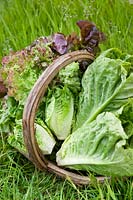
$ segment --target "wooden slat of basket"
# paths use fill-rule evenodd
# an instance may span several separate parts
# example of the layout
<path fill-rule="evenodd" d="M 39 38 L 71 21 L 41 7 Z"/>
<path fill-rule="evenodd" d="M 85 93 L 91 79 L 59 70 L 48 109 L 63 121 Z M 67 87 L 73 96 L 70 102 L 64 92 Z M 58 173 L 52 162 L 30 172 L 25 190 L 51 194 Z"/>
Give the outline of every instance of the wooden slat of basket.
<path fill-rule="evenodd" d="M 85 176 L 78 175 L 78 174 L 67 171 L 50 162 L 46 159 L 41 151 L 38 146 L 35 136 L 35 130 L 34 126 L 35 116 L 41 100 L 45 93 L 49 84 L 57 74 L 59 70 L 71 63 L 75 61 L 82 60 L 94 60 L 94 56 L 85 50 L 81 50 L 79 51 L 75 51 L 61 56 L 57 59 L 44 71 L 35 84 L 30 93 L 28 97 L 24 108 L 23 117 L 23 134 L 26 147 L 28 151 L 29 156 L 28 154 L 29 159 L 33 162 L 36 167 L 42 170 L 47 170 L 53 172 L 58 175 L 64 178 L 65 178 L 69 177 L 72 181 L 78 184 L 88 184 L 90 181 L 89 177 Z M 97 178 L 101 183 L 104 179 L 104 177 L 97 177 Z"/>

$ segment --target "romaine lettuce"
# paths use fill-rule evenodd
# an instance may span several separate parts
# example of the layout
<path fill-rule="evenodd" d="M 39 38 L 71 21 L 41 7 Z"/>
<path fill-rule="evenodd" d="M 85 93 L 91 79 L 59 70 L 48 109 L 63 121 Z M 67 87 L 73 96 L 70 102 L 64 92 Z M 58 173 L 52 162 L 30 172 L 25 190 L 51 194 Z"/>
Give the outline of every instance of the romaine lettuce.
<path fill-rule="evenodd" d="M 133 150 L 130 146 L 126 147 L 126 141 L 128 138 L 121 124 L 121 122 L 113 113 L 109 112 L 105 112 L 98 115 L 96 119 L 90 123 L 86 122 L 82 127 L 78 129 L 69 136 L 63 144 L 61 148 L 57 154 L 57 161 L 58 165 L 63 166 L 69 167 L 74 169 L 90 171 L 90 170 L 103 175 L 110 175 L 129 176 L 133 175 Z"/>
<path fill-rule="evenodd" d="M 109 49 L 101 54 L 87 69 L 82 79 L 82 91 L 79 98 L 79 109 L 78 109 L 76 125 L 72 134 L 65 140 L 57 154 L 57 163 L 58 165 L 80 170 L 90 170 L 103 175 L 110 175 L 129 176 L 133 175 L 133 105 L 133 76 L 131 62 L 125 62 L 126 59 L 121 59 L 122 55 L 120 50 L 114 49 Z"/>
<path fill-rule="evenodd" d="M 57 137 L 58 139 L 63 140 L 70 134 L 72 126 L 73 115 L 74 111 L 74 100 L 73 95 L 70 90 L 66 87 L 60 88 L 61 87 L 56 87 L 54 93 L 53 91 L 52 97 L 48 100 L 47 101 L 46 109 L 45 110 L 46 114 L 45 115 L 45 119 L 46 123 L 48 126 L 53 132 Z"/>
<path fill-rule="evenodd" d="M 88 121 L 90 122 L 94 120 L 98 114 L 102 112 L 106 109 L 108 110 L 108 106 L 113 108 L 109 108 L 109 110 L 113 110 L 116 106 L 115 110 L 119 108 L 127 102 L 128 98 L 129 98 L 133 97 L 133 75 L 131 72 L 129 75 L 131 64 L 131 63 L 123 61 L 124 60 L 111 58 L 106 57 L 107 52 L 109 55 L 109 51 L 108 49 L 106 54 L 106 51 L 97 58 L 88 68 L 84 74 L 84 75 L 82 79 L 82 91 L 79 98 L 79 107 L 77 117 L 76 125 L 75 129 L 79 128 L 80 127 L 86 122 L 84 121 Z M 110 51 L 111 57 L 113 52 L 115 53 L 116 49 L 111 49 Z"/>
<path fill-rule="evenodd" d="M 46 126 L 42 121 L 41 124 L 42 125 L 35 123 L 35 128 L 36 132 L 35 134 L 38 144 L 44 155 L 51 154 L 52 151 L 56 143 L 54 138 Z M 8 139 L 8 143 L 15 148 L 21 152 L 21 153 L 26 154 L 28 153 L 26 148 L 24 144 L 24 141 L 22 129 L 22 120 L 16 120 L 15 123 L 15 125 L 12 133 L 9 134 Z"/>

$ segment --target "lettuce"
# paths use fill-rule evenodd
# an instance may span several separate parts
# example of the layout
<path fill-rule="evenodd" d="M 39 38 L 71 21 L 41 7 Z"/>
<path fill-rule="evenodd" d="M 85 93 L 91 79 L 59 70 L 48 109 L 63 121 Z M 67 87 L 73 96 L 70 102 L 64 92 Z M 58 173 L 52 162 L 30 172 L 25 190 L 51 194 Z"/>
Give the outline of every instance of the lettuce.
<path fill-rule="evenodd" d="M 81 89 L 81 83 L 80 76 L 81 76 L 79 68 L 79 63 L 75 62 L 74 62 L 70 64 L 64 68 L 60 70 L 58 77 L 60 80 L 60 81 L 63 85 L 68 87 L 73 93 L 77 94 Z"/>
<path fill-rule="evenodd" d="M 82 91 L 79 98 L 79 106 L 77 117 L 76 125 L 75 129 L 76 129 L 82 126 L 85 122 L 85 121 L 89 121 L 90 122 L 94 120 L 98 114 L 107 109 L 108 110 L 118 109 L 127 102 L 128 98 L 129 98 L 133 97 L 133 75 L 132 71 L 130 74 L 130 71 L 131 63 L 123 61 L 123 60 L 106 57 L 110 52 L 112 58 L 112 53 L 113 55 L 118 51 L 116 49 L 112 49 L 109 51 L 108 49 L 106 53 L 106 51 L 97 58 L 88 68 L 85 72 L 83 77 L 82 80 Z M 107 107 L 109 106 L 110 108 Z"/>
<path fill-rule="evenodd" d="M 104 112 L 99 114 L 95 120 L 90 123 L 86 122 L 82 127 L 78 129 L 69 136 L 63 144 L 61 148 L 57 154 L 57 161 L 58 165 L 67 167 L 79 170 L 93 171 L 99 174 L 106 175 L 130 176 L 133 175 L 133 150 L 130 146 L 126 147 L 126 142 L 128 138 L 121 124 L 121 122 L 113 113 L 109 112 Z"/>
<path fill-rule="evenodd" d="M 13 146 L 22 152 L 26 154 L 22 133 L 22 113 L 28 95 L 39 76 L 56 58 L 65 53 L 83 49 L 95 54 L 99 48 L 98 46 L 100 42 L 104 40 L 104 34 L 98 30 L 95 24 L 88 21 L 81 20 L 76 23 L 80 29 L 80 37 L 76 33 L 72 33 L 67 36 L 61 33 L 56 33 L 48 37 L 44 36 L 37 39 L 29 46 L 17 52 L 10 52 L 9 55 L 2 58 L 0 73 L 1 84 L 0 98 L 7 94 L 5 101 L 0 101 L 0 132 L 5 133 L 9 133 L 8 142 Z M 80 67 L 78 63 L 72 63 L 64 69 L 62 69 L 49 86 L 51 91 L 52 96 L 44 97 L 36 115 L 36 135 L 38 143 L 44 154 L 51 154 L 55 141 L 47 128 L 38 118 L 40 118 L 47 123 L 52 132 L 56 135 L 58 139 L 63 140 L 71 133 L 72 127 L 75 122 L 75 117 L 78 105 L 79 93 L 81 90 L 81 77 L 87 65 L 90 61 L 85 61 L 80 60 Z M 55 85 L 57 89 L 53 89 Z M 5 85 L 5 91 L 3 90 Z"/>
<path fill-rule="evenodd" d="M 36 137 L 38 144 L 44 155 L 52 154 L 51 153 L 54 147 L 56 142 L 55 142 L 54 138 L 46 126 L 42 121 L 41 124 L 42 125 L 35 123 Z M 28 154 L 27 150 L 24 144 L 24 141 L 22 129 L 22 120 L 16 120 L 15 123 L 15 125 L 12 133 L 10 133 L 7 140 L 8 140 L 8 143 L 19 151 L 24 154 Z"/>
<path fill-rule="evenodd" d="M 55 140 L 51 133 L 52 133 L 60 140 L 65 140 L 60 149 L 61 141 L 59 141 L 55 149 L 59 150 L 56 155 L 57 165 L 68 167 L 73 169 L 91 171 L 104 175 L 110 175 L 129 176 L 133 175 L 133 88 L 133 64 L 132 66 L 133 56 L 124 54 L 120 50 L 113 48 L 105 51 L 90 65 L 83 74 L 78 63 L 73 63 L 61 70 L 49 86 L 48 91 L 43 99 L 37 113 L 35 122 L 36 132 L 36 138 L 40 148 L 44 154 L 52 154 L 50 158 L 55 157 L 55 152 L 51 153 L 55 145 Z M 37 46 L 31 48 L 31 53 L 24 59 L 24 52 L 20 52 L 12 57 L 11 61 L 7 59 L 3 63 L 5 62 L 5 67 L 3 64 L 2 75 L 5 83 L 8 88 L 8 97 L 0 101 L 0 131 L 10 133 L 8 137 L 8 142 L 14 147 L 24 154 L 28 153 L 24 145 L 22 130 L 22 113 L 27 95 L 43 69 L 42 64 L 42 51 L 40 55 Z M 50 58 L 47 54 L 51 54 L 53 49 L 57 51 L 60 55 L 66 50 L 54 43 L 54 49 L 44 48 L 45 52 L 44 56 L 45 64 L 45 68 L 51 62 L 54 56 Z M 63 45 L 66 39 L 62 39 L 61 35 L 56 35 L 55 39 L 60 41 Z M 37 55 L 40 56 L 37 64 L 34 59 Z M 32 52 L 34 56 L 32 58 Z"/>
<path fill-rule="evenodd" d="M 4 83 L 5 87 L 5 93 L 3 89 L 0 93 L 0 97 L 8 93 L 8 95 L 13 97 L 23 105 L 25 104 L 25 101 L 31 89 L 41 73 L 50 64 L 60 55 L 76 50 L 85 49 L 92 53 L 96 53 L 99 48 L 99 42 L 102 42 L 104 38 L 104 34 L 98 30 L 95 24 L 86 20 L 82 20 L 77 22 L 77 24 L 80 29 L 80 37 L 75 33 L 71 33 L 66 36 L 62 33 L 56 33 L 50 36 L 45 36 L 41 37 L 36 40 L 29 46 L 19 51 L 15 52 L 10 52 L 9 55 L 2 58 L 2 66 L 0 69 L 0 77 L 2 80 L 2 87 Z M 82 61 L 81 64 L 82 67 Z M 77 86 L 78 88 L 78 83 Z"/>
<path fill-rule="evenodd" d="M 8 96 L 15 97 L 13 98 L 21 104 L 24 105 L 27 97 L 29 93 L 39 76 L 42 72 L 53 60 L 54 59 L 50 57 L 53 55 L 52 51 L 48 46 L 43 40 L 43 38 L 39 38 L 35 43 L 28 47 L 20 51 L 15 52 L 11 52 L 8 56 L 3 57 L 2 62 L 2 66 L 0 69 L 0 73 L 2 77 L 4 85 L 5 85 L 8 90 Z"/>
<path fill-rule="evenodd" d="M 13 97 L 10 97 L 6 98 L 0 99 L 0 132 L 7 133 L 12 132 L 12 128 L 14 127 L 15 123 L 15 119 L 17 119 L 17 120 L 22 118 L 23 107 L 20 104 L 19 106 L 19 102 L 17 102 Z"/>
<path fill-rule="evenodd" d="M 48 126 L 53 132 L 59 140 L 63 140 L 70 134 L 72 126 L 73 115 L 74 111 L 74 102 L 73 95 L 70 90 L 66 87 L 60 88 L 61 87 L 56 87 L 54 92 L 53 92 L 52 96 L 48 101 L 47 99 L 47 103 L 45 111 L 45 119 L 46 123 Z"/>
<path fill-rule="evenodd" d="M 66 138 L 61 148 L 57 153 L 57 165 L 64 166 L 79 170 L 90 170 L 103 175 L 133 176 L 133 103 L 133 79 L 132 64 L 126 58 L 118 49 L 109 49 L 101 54 L 88 68 L 85 72 L 82 79 L 82 90 L 79 97 L 78 111 L 77 115 L 76 124 L 71 135 Z"/>
<path fill-rule="evenodd" d="M 127 104 L 129 99 L 133 97 L 133 74 L 132 72 L 126 80 L 122 87 L 121 87 L 119 91 L 115 97 L 105 109 L 107 111 L 115 111 L 117 110 L 124 105 L 126 105 Z"/>
<path fill-rule="evenodd" d="M 120 115 L 119 113 L 118 116 L 122 123 L 123 127 L 125 131 L 128 136 L 129 140 L 129 144 L 130 142 L 130 141 L 133 136 L 133 98 L 131 99 L 129 99 L 127 103 L 128 104 L 126 104 L 122 107 Z"/>

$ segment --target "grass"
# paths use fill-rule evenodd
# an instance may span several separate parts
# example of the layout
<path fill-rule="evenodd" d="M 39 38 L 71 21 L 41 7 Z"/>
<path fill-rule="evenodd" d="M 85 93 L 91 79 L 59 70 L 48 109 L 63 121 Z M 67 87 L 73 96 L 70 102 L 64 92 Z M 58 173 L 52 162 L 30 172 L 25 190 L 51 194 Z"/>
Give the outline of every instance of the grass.
<path fill-rule="evenodd" d="M 131 14 L 133 10 L 133 8 L 128 1 L 122 0 L 72 0 L 74 1 L 66 0 L 62 1 L 56 0 L 0 0 L 0 25 L 1 29 L 0 34 L 0 59 L 3 56 L 8 54 L 11 49 L 15 51 L 21 49 L 30 44 L 33 40 L 42 35 L 49 35 L 55 32 L 62 32 L 65 34 L 71 33 L 73 30 L 78 32 L 78 28 L 75 25 L 76 21 L 83 19 L 87 19 L 96 23 L 100 30 L 106 33 L 107 39 L 105 43 L 101 45 L 101 50 L 112 47 L 117 47 L 128 53 L 132 53 L 133 45 L 132 41 L 133 33 L 133 18 Z M 54 200 L 86 200 L 90 199 L 99 200 L 133 200 L 133 179 L 131 178 L 124 180 L 120 178 L 114 179 L 110 182 L 106 180 L 104 184 L 99 184 L 94 181 L 91 185 L 79 187 L 66 180 L 64 181 L 52 174 L 38 171 L 28 160 L 7 144 L 6 135 L 0 134 L 0 200 L 43 200 L 47 199 Z"/>

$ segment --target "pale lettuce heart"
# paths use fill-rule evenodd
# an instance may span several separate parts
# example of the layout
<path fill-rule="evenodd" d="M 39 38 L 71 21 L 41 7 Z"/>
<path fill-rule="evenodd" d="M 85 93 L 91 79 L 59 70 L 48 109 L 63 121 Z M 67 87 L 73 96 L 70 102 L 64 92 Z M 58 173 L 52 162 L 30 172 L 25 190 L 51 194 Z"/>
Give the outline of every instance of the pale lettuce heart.
<path fill-rule="evenodd" d="M 48 126 L 53 132 L 59 140 L 64 140 L 71 132 L 73 118 L 74 108 L 74 100 L 73 95 L 70 90 L 66 87 L 60 88 L 57 87 L 51 98 L 47 104 L 45 111 L 45 121 Z"/>

